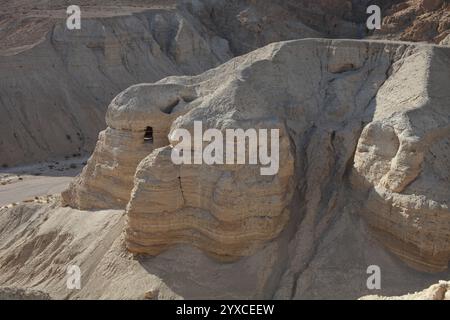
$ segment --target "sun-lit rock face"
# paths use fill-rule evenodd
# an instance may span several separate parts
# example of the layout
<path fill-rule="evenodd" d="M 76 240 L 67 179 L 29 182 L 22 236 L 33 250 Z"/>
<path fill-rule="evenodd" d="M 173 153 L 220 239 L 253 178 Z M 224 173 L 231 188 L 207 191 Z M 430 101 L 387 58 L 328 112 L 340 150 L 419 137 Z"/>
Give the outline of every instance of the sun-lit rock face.
<path fill-rule="evenodd" d="M 260 126 L 261 119 L 278 119 L 282 127 L 287 124 L 290 138 L 285 140 L 285 150 L 306 149 L 308 155 L 297 153 L 296 165 L 304 171 L 296 176 L 296 183 L 306 183 L 306 194 L 295 195 L 306 199 L 306 212 L 319 221 L 316 226 L 305 226 L 298 238 L 304 238 L 310 229 L 318 230 L 327 223 L 319 218 L 327 206 L 329 216 L 336 215 L 340 187 L 336 186 L 331 197 L 326 191 L 330 184 L 338 183 L 336 172 L 344 173 L 355 149 L 350 191 L 360 212 L 377 237 L 390 250 L 414 268 L 427 271 L 441 271 L 447 268 L 450 251 L 448 159 L 450 113 L 445 85 L 448 81 L 448 50 L 431 47 L 408 47 L 404 45 L 373 43 L 364 45 L 334 41 L 326 45 L 326 54 L 316 66 L 312 48 L 325 44 L 303 41 L 268 47 L 198 77 L 190 78 L 172 78 L 162 82 L 194 85 L 199 96 L 188 112 L 172 124 L 172 131 L 179 127 L 191 130 L 194 120 L 204 120 L 208 127 L 223 129 L 231 127 Z M 155 151 L 139 165 L 128 211 L 127 246 L 133 252 L 156 254 L 175 243 L 190 243 L 214 255 L 234 257 L 250 253 L 253 245 L 275 237 L 281 230 L 290 214 L 286 212 L 292 190 L 288 177 L 294 173 L 287 161 L 280 161 L 282 171 L 269 182 L 245 167 L 237 171 L 205 166 L 174 166 L 170 160 L 171 146 Z M 308 99 L 316 91 L 321 98 L 318 113 Z M 283 195 L 278 201 L 266 201 L 269 195 Z M 272 217 L 260 225 L 258 216 Z M 305 75 L 312 77 L 305 83 Z M 289 153 L 281 150 L 281 157 Z M 315 83 L 315 73 L 320 75 Z"/>
<path fill-rule="evenodd" d="M 67 191 L 63 192 L 63 204 L 83 209 L 102 209 L 111 208 L 124 209 L 128 201 L 133 185 L 133 177 L 139 162 L 155 149 L 168 144 L 167 134 L 172 121 L 183 108 L 187 101 L 193 99 L 192 91 L 182 86 L 146 84 L 131 87 L 120 94 L 111 102 L 106 115 L 107 129 L 101 132 L 94 152 L 80 176 L 76 178 Z"/>
<path fill-rule="evenodd" d="M 356 188 L 361 188 L 367 192 L 363 201 L 365 209 L 361 211 L 376 234 L 387 247 L 413 267 L 427 271 L 442 271 L 447 269 L 450 256 L 450 174 L 450 94 L 448 90 L 450 75 L 449 69 L 450 57 L 447 49 L 436 48 L 429 54 L 418 49 L 406 59 L 406 63 L 394 65 L 394 73 L 379 91 L 376 102 L 377 106 L 373 121 L 363 129 L 355 154 L 354 175 L 358 181 Z"/>
<path fill-rule="evenodd" d="M 252 254 L 279 235 L 290 222 L 303 217 L 310 223 L 300 233 L 302 237 L 316 236 L 325 229 L 332 216 L 336 214 L 343 178 L 357 141 L 361 123 L 367 116 L 362 106 L 368 106 L 385 80 L 386 73 L 399 48 L 381 43 L 365 43 L 309 40 L 274 44 L 232 61 L 196 77 L 170 77 L 159 83 L 185 85 L 195 88 L 197 98 L 186 107 L 186 112 L 173 122 L 169 136 L 170 145 L 154 151 L 139 164 L 135 177 L 135 184 L 127 209 L 126 245 L 131 252 L 156 255 L 176 244 L 190 244 L 221 260 L 231 260 Z M 194 135 L 196 121 L 203 123 L 203 130 L 214 128 L 224 133 L 230 128 L 280 129 L 280 169 L 274 176 L 261 176 L 260 166 L 242 165 L 174 165 L 171 155 L 178 142 L 173 133 L 184 128 Z M 304 238 L 300 246 L 309 246 L 314 239 Z M 297 202 L 293 207 L 292 202 L 294 194 Z M 324 53 L 317 58 L 317 52 Z"/>
<path fill-rule="evenodd" d="M 282 166 L 275 176 L 260 176 L 259 166 L 249 165 L 174 165 L 171 159 L 172 147 L 168 146 L 156 150 L 141 162 L 136 171 L 135 184 L 127 210 L 128 220 L 126 232 L 127 248 L 132 252 L 156 255 L 175 244 L 190 244 L 221 260 L 231 260 L 254 253 L 261 245 L 277 236 L 283 229 L 289 218 L 289 206 L 294 190 L 293 172 L 294 166 L 294 159 L 290 149 L 289 139 L 284 130 L 280 139 L 280 162 Z"/>
<path fill-rule="evenodd" d="M 78 153 L 92 152 L 99 132 L 105 128 L 105 114 L 108 103 L 120 92 L 134 84 L 156 81 L 170 75 L 197 74 L 223 63 L 232 57 L 226 40 L 210 32 L 185 10 L 173 8 L 173 2 L 161 1 L 162 8 L 156 8 L 152 5 L 122 6 L 118 3 L 111 4 L 98 1 L 82 4 L 83 21 L 81 30 L 71 31 L 66 26 L 66 11 L 67 3 L 52 1 L 43 4 L 38 1 L 27 1 L 22 11 L 29 12 L 31 6 L 34 13 L 23 14 L 10 7 L 0 19 L 0 66 L 1 72 L 0 89 L 4 102 L 0 104 L 1 113 L 9 116 L 0 117 L 0 143 L 2 147 L 0 154 L 0 165 L 6 164 L 10 166 L 20 163 L 35 162 L 54 157 L 62 157 Z M 0 8 L 9 7 L 8 3 L 0 0 Z"/>
<path fill-rule="evenodd" d="M 430 287 L 418 292 L 417 291 L 413 293 L 411 292 L 401 296 L 387 296 L 371 295 L 360 298 L 360 300 L 436 300 L 440 301 L 445 300 L 450 300 L 450 281 L 445 281 L 441 280 L 439 283 L 431 285 Z"/>
<path fill-rule="evenodd" d="M 283 120 L 270 110 L 270 104 L 257 106 L 251 100 L 256 91 L 250 88 L 242 91 L 238 86 L 237 76 L 247 68 L 251 69 L 251 62 L 236 72 L 232 71 L 233 63 L 196 78 L 171 78 L 161 82 L 161 91 L 154 91 L 155 95 L 166 95 L 165 88 L 178 87 L 195 89 L 192 100 L 180 110 L 177 106 L 173 111 L 181 114 L 173 123 L 167 136 L 171 145 L 156 149 L 138 165 L 136 172 L 134 184 L 127 210 L 126 244 L 129 250 L 134 253 L 156 255 L 175 244 L 190 244 L 199 248 L 208 254 L 220 260 L 228 261 L 252 254 L 267 242 L 277 237 L 285 226 L 290 216 L 290 204 L 295 187 L 294 174 L 294 156 L 286 125 Z M 272 175 L 261 175 L 262 164 L 192 164 L 175 164 L 172 158 L 173 149 L 179 141 L 174 138 L 174 132 L 185 128 L 192 138 L 192 148 L 186 151 L 194 154 L 195 122 L 203 123 L 202 133 L 209 129 L 218 129 L 225 138 L 227 129 L 258 130 L 278 130 L 279 152 L 277 156 L 278 167 Z M 252 77 L 258 77 L 263 69 L 259 69 Z M 250 145 L 245 144 L 247 156 L 250 151 Z M 230 94 L 233 98 L 227 102 L 221 99 L 226 99 Z M 224 142 L 224 153 L 228 144 Z M 268 138 L 267 145 L 272 146 Z M 256 143 L 263 144 L 261 139 Z M 253 112 L 246 108 L 254 108 Z"/>
<path fill-rule="evenodd" d="M 343 213 L 358 212 L 383 245 L 415 269 L 434 272 L 446 270 L 450 255 L 449 198 L 449 92 L 449 49 L 445 47 L 392 42 L 333 40 L 300 40 L 273 44 L 231 61 L 217 68 L 194 77 L 169 77 L 157 83 L 133 86 L 121 94 L 111 103 L 107 115 L 108 129 L 101 134 L 96 150 L 84 171 L 63 197 L 67 204 L 80 208 L 127 208 L 126 246 L 133 253 L 156 255 L 176 244 L 190 244 L 223 262 L 250 255 L 277 239 L 286 230 L 290 243 L 289 264 L 283 279 L 286 287 L 312 256 L 319 240 Z M 171 157 L 180 142 L 174 132 L 184 128 L 194 137 L 196 121 L 202 123 L 202 130 L 215 129 L 223 133 L 228 129 L 279 129 L 279 170 L 270 176 L 261 175 L 261 164 L 176 164 Z M 153 143 L 144 140 L 148 127 L 152 127 Z"/>

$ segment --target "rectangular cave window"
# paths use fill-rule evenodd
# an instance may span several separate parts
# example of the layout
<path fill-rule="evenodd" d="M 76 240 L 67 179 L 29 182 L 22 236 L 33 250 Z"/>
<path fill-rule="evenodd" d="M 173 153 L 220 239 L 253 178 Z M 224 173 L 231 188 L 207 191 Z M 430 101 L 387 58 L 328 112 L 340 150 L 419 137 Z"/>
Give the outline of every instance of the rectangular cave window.
<path fill-rule="evenodd" d="M 151 127 L 147 127 L 145 131 L 144 140 L 144 142 L 152 143 L 153 141 L 153 128 Z"/>

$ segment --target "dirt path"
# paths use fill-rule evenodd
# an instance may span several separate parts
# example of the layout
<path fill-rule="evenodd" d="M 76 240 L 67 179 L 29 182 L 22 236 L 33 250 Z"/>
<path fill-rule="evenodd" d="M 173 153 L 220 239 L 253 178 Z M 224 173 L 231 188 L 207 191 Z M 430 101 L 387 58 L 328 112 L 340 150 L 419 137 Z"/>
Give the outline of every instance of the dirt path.
<path fill-rule="evenodd" d="M 28 199 L 32 199 L 37 196 L 50 195 L 62 192 L 69 184 L 73 177 L 59 177 L 38 176 L 32 177 L 23 181 L 13 183 L 0 187 L 0 206 L 7 205 L 13 203 L 18 203 Z"/>
<path fill-rule="evenodd" d="M 63 160 L 5 169 L 0 170 L 0 207 L 14 203 L 19 203 L 26 200 L 30 200 L 40 196 L 57 194 L 63 191 L 73 179 L 82 169 L 87 158 L 79 157 L 71 159 Z"/>

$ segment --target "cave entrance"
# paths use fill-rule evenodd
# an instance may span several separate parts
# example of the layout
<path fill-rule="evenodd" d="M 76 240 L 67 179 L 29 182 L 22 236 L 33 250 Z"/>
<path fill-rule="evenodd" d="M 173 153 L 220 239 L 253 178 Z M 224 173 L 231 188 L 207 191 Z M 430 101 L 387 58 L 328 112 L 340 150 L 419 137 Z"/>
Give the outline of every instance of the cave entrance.
<path fill-rule="evenodd" d="M 145 131 L 144 140 L 144 142 L 149 143 L 153 143 L 154 138 L 153 137 L 153 128 L 151 127 L 147 127 Z"/>

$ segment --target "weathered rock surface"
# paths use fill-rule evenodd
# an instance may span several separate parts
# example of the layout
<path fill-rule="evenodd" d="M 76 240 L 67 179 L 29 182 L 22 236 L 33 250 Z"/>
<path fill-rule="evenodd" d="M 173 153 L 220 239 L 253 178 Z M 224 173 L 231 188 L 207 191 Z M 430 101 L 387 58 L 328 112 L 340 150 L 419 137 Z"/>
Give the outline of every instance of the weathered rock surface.
<path fill-rule="evenodd" d="M 442 45 L 450 46 L 450 33 L 448 36 L 443 39 L 440 43 Z"/>
<path fill-rule="evenodd" d="M 0 277 L 0 298 L 5 299 L 77 299 L 81 298 L 102 299 L 144 299 L 147 291 L 158 291 L 156 298 L 175 299 L 180 297 L 162 283 L 158 276 L 148 273 L 141 265 L 122 249 L 123 211 L 111 210 L 99 211 L 94 214 L 60 207 L 58 201 L 50 204 L 23 204 L 8 210 L 0 209 L 0 263 L 2 271 Z M 78 266 L 81 271 L 81 290 L 67 288 L 69 266 Z"/>
<path fill-rule="evenodd" d="M 4 115 L 0 119 L 0 164 L 9 166 L 71 155 L 75 153 L 91 153 L 99 132 L 105 128 L 104 116 L 106 106 L 119 92 L 136 83 L 153 82 L 170 75 L 197 74 L 229 60 L 233 55 L 253 50 L 270 42 L 294 38 L 321 35 L 305 27 L 293 30 L 286 27 L 275 32 L 280 23 L 270 26 L 263 36 L 256 30 L 246 32 L 247 37 L 254 37 L 251 43 L 235 41 L 232 53 L 229 40 L 223 37 L 228 33 L 209 18 L 216 5 L 222 7 L 221 2 L 177 1 L 131 1 L 125 0 L 105 6 L 103 1 L 80 1 L 83 22 L 81 30 L 69 31 L 65 25 L 67 3 L 63 1 L 44 2 L 35 0 L 25 2 L 19 11 L 7 1 L 1 1 L 2 11 L 0 18 L 0 68 L 2 75 L 0 82 L 0 112 Z M 244 3 L 231 4 L 222 9 L 218 9 L 220 17 L 228 17 L 244 5 L 250 5 Z"/>
<path fill-rule="evenodd" d="M 19 0 L 14 2 L 2 0 L 0 18 L 0 113 L 0 166 L 33 162 L 80 153 L 92 153 L 99 131 L 105 129 L 104 116 L 106 106 L 119 92 L 136 83 L 153 82 L 170 75 L 197 74 L 223 63 L 236 55 L 243 54 L 275 41 L 317 37 L 342 38 L 362 38 L 371 36 L 365 28 L 367 1 L 334 0 L 270 1 L 237 0 L 229 1 L 203 0 L 158 1 L 154 0 L 118 0 L 114 1 L 84 0 L 76 2 L 82 9 L 82 30 L 68 31 L 65 26 L 66 9 L 71 3 L 67 1 Z M 382 30 L 373 36 L 381 38 L 439 42 L 444 41 L 449 32 L 448 2 L 442 1 L 383 1 L 376 1 L 383 8 L 384 22 Z"/>
<path fill-rule="evenodd" d="M 77 153 L 91 152 L 99 132 L 105 127 L 104 117 L 105 107 L 119 92 L 136 83 L 153 82 L 169 75 L 198 73 L 218 65 L 232 57 L 225 40 L 212 35 L 185 10 L 177 10 L 170 4 L 160 7 L 122 8 L 122 10 L 90 8 L 83 11 L 82 30 L 69 31 L 65 26 L 65 13 L 64 9 L 33 12 L 23 17 L 19 26 L 14 19 L 4 20 L 6 34 L 1 37 L 3 42 L 0 54 L 0 68 L 2 72 L 0 83 L 0 105 L 2 116 L 0 120 L 0 164 L 10 166 L 18 163 L 38 161 L 53 157 L 61 157 Z M 28 28 L 37 30 L 24 39 L 16 39 L 17 34 L 22 34 Z"/>
<path fill-rule="evenodd" d="M 450 281 L 441 281 L 437 284 L 435 284 L 424 290 L 420 292 L 417 292 L 400 296 L 388 297 L 378 296 L 374 295 L 362 297 L 360 300 L 450 300 Z"/>
<path fill-rule="evenodd" d="M 28 204 L 0 210 L 0 286 L 44 291 L 54 298 L 238 298 L 276 298 L 280 299 L 355 298 L 372 293 L 366 286 L 367 266 L 376 264 L 382 269 L 382 295 L 398 295 L 428 286 L 441 278 L 449 278 L 450 240 L 449 181 L 450 133 L 450 47 L 398 42 L 309 39 L 276 43 L 237 58 L 197 76 L 170 77 L 158 82 L 131 86 L 112 100 L 106 116 L 107 129 L 101 132 L 94 152 L 83 172 L 63 195 L 63 209 L 57 204 L 48 205 Z M 172 133 L 182 127 L 192 132 L 193 121 L 202 121 L 205 128 L 276 128 L 280 130 L 280 171 L 274 176 L 260 176 L 259 165 L 175 165 L 169 156 L 176 143 Z M 193 37 L 190 20 L 177 23 L 176 42 L 165 49 L 158 43 L 161 60 L 170 72 L 185 73 L 192 68 L 200 72 L 206 57 L 195 60 L 209 42 L 197 39 L 194 51 L 184 45 Z M 66 286 L 66 268 L 71 264 L 80 265 L 85 281 L 81 291 L 69 291 Z M 117 46 L 100 46 L 111 63 L 118 62 Z M 216 41 L 213 66 L 223 58 L 223 40 Z M 143 81 L 149 74 L 137 63 L 130 71 Z M 429 290 L 431 296 L 442 297 L 443 285 Z M 252 11 L 239 17 L 246 24 L 253 21 Z M 100 95 L 106 84 L 92 92 L 92 97 Z M 54 45 L 48 38 L 35 47 Z M 133 25 L 138 17 L 121 17 Z M 136 47 L 132 46 L 128 54 L 136 56 Z M 162 23 L 160 19 L 152 16 L 151 23 Z M 147 254 L 133 258 L 130 252 Z M 235 43 L 229 51 L 238 50 Z"/>
<path fill-rule="evenodd" d="M 133 187 L 133 177 L 139 162 L 156 148 L 169 144 L 167 133 L 173 120 L 177 117 L 178 113 L 175 108 L 181 109 L 186 102 L 193 100 L 194 91 L 179 85 L 140 85 L 131 87 L 116 97 L 109 106 L 106 118 L 108 128 L 99 134 L 99 140 L 92 156 L 80 177 L 73 182 L 71 189 L 63 194 L 63 200 L 68 204 L 76 204 L 75 206 L 82 209 L 103 208 L 116 208 L 123 209 L 129 201 L 130 193 Z M 151 141 L 144 140 L 147 127 L 151 127 L 153 136 Z"/>
<path fill-rule="evenodd" d="M 374 33 L 380 35 L 407 41 L 426 41 L 438 43 L 443 39 L 450 34 L 450 3 L 445 0 L 409 0 L 407 1 L 399 1 L 391 6 L 386 8 L 384 12 L 383 26 L 381 30 Z"/>
<path fill-rule="evenodd" d="M 144 84 L 130 88 L 113 101 L 106 117 L 110 125 L 125 132 L 137 130 L 136 145 L 143 144 L 143 128 L 151 124 L 170 138 L 164 147 L 155 149 L 147 156 L 136 151 L 143 159 L 133 158 L 127 170 L 135 173 L 133 182 L 118 162 L 112 164 L 104 140 L 100 139 L 96 150 L 85 171 L 65 195 L 66 203 L 74 207 L 87 208 L 123 207 L 128 193 L 126 239 L 128 248 L 133 252 L 155 255 L 176 244 L 190 244 L 219 259 L 252 255 L 267 244 L 274 243 L 283 248 L 278 254 L 280 261 L 276 272 L 280 283 L 273 295 L 278 298 L 319 297 L 306 289 L 317 281 L 332 257 L 329 246 L 336 247 L 345 239 L 339 234 L 350 215 L 359 215 L 372 233 L 386 248 L 414 269 L 431 272 L 447 270 L 450 253 L 448 156 L 450 114 L 448 86 L 450 50 L 445 47 L 396 42 L 363 42 L 344 40 L 304 40 L 273 44 L 194 77 L 170 77 L 155 84 Z M 169 137 L 178 128 L 192 129 L 194 121 L 204 121 L 204 128 L 280 128 L 280 172 L 271 178 L 263 177 L 251 166 L 174 165 L 170 158 L 171 149 L 177 143 Z M 123 192 L 123 202 L 117 202 L 109 195 L 111 183 L 95 183 L 111 176 L 121 176 L 127 183 L 117 183 L 114 187 Z M 373 249 L 379 259 L 372 262 L 397 270 L 407 270 L 377 249 Z M 353 233 L 355 247 L 350 252 L 361 254 L 369 244 L 359 240 L 366 231 L 362 229 Z M 168 105 L 172 111 L 171 127 L 163 120 L 154 121 Z M 90 169 L 109 165 L 111 171 L 105 175 L 92 175 Z M 364 257 L 353 272 L 360 279 L 365 276 Z M 342 260 L 346 252 L 334 263 L 338 269 L 347 264 Z M 95 195 L 91 198 L 70 196 L 78 193 Z M 131 140 L 115 148 L 127 150 Z M 364 292 L 363 280 L 357 292 Z"/>
<path fill-rule="evenodd" d="M 0 287 L 0 300 L 50 300 L 50 299 L 49 295 L 41 291 L 33 290 L 29 290 L 18 288 L 11 288 L 5 287 L 7 288 Z"/>
<path fill-rule="evenodd" d="M 284 168 L 274 177 L 258 178 L 258 170 L 249 166 L 229 169 L 225 165 L 221 168 L 195 165 L 187 166 L 174 166 L 170 158 L 171 147 L 156 149 L 151 155 L 142 161 L 137 169 L 132 197 L 127 209 L 128 218 L 126 234 L 127 247 L 131 252 L 156 255 L 175 244 L 190 244 L 222 260 L 235 260 L 239 257 L 251 255 L 266 242 L 276 237 L 283 229 L 289 217 L 289 205 L 293 192 L 293 157 L 290 152 L 288 138 L 284 134 L 281 144 L 281 160 Z"/>
<path fill-rule="evenodd" d="M 122 234 L 124 227 L 123 211 L 108 210 L 91 212 L 62 208 L 56 203 L 46 204 L 23 204 L 10 209 L 0 209 L 0 263 L 2 270 L 0 281 L 2 298 L 103 299 L 174 299 L 271 299 L 280 286 L 279 278 L 285 269 L 287 257 L 286 252 L 289 240 L 285 231 L 277 240 L 269 243 L 249 257 L 244 257 L 233 263 L 224 263 L 208 257 L 201 251 L 189 245 L 176 246 L 155 257 L 145 256 L 134 257 L 126 251 Z M 406 292 L 414 292 L 437 282 L 441 278 L 449 278 L 450 274 L 430 275 L 418 272 L 406 267 L 386 252 L 370 235 L 358 215 L 345 213 L 319 243 L 314 258 L 308 268 L 301 275 L 296 299 L 354 299 L 374 293 L 365 287 L 367 266 L 376 262 L 382 269 L 382 289 L 376 292 L 385 295 L 400 295 Z M 81 272 L 81 290 L 67 289 L 68 266 L 79 265 Z"/>
<path fill-rule="evenodd" d="M 450 119 L 448 84 L 450 80 L 448 49 L 433 48 L 431 55 L 418 51 L 407 57 L 405 63 L 393 65 L 393 74 L 378 92 L 376 110 L 371 123 L 365 127 L 361 135 L 355 155 L 354 174 L 364 181 L 354 187 L 366 192 L 363 202 L 366 210 L 361 211 L 371 226 L 376 229 L 382 240 L 391 250 L 413 266 L 428 271 L 441 271 L 447 269 L 450 256 L 449 209 L 450 191 L 449 193 Z"/>

